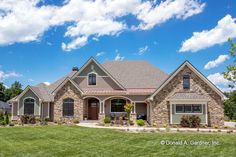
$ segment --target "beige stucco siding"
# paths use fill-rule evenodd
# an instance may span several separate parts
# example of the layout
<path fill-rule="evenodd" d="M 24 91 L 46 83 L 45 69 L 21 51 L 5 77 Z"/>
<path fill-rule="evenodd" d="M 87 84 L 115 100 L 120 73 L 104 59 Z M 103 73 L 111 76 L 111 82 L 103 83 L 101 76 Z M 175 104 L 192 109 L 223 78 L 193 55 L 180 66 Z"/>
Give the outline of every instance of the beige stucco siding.
<path fill-rule="evenodd" d="M 37 95 L 35 95 L 33 91 L 32 92 L 30 88 L 20 99 L 19 102 L 19 115 L 24 115 L 24 99 L 30 97 L 30 98 L 34 98 L 35 99 L 34 110 L 34 115 L 40 115 L 40 110 L 39 97 L 38 99 Z"/>
<path fill-rule="evenodd" d="M 49 104 L 45 102 L 46 103 L 42 103 L 42 112 L 41 116 L 42 118 L 46 118 L 47 117 L 48 119 L 49 115 Z"/>
<path fill-rule="evenodd" d="M 103 76 L 97 76 L 97 84 L 92 86 L 89 86 L 88 83 L 88 77 L 86 76 L 79 76 L 78 78 L 77 76 L 74 80 L 78 85 L 81 89 L 87 88 L 90 89 L 88 88 L 97 89 L 108 89 L 106 90 L 120 89 L 120 88 L 110 77 L 106 76 L 105 77 Z"/>
<path fill-rule="evenodd" d="M 107 76 L 107 75 L 96 63 L 92 62 L 91 63 L 87 65 L 88 66 L 84 68 L 79 75 L 80 76 L 87 76 L 89 73 L 94 72 L 100 76 Z"/>

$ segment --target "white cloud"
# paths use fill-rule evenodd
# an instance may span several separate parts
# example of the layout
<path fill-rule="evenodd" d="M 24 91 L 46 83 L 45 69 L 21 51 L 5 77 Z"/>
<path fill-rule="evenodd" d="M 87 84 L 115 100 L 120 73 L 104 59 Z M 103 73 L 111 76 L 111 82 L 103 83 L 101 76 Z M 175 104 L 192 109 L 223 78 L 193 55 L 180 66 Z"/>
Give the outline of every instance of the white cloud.
<path fill-rule="evenodd" d="M 97 57 L 101 56 L 105 54 L 105 52 L 101 51 L 103 52 L 97 52 L 96 57 Z"/>
<path fill-rule="evenodd" d="M 231 57 L 228 56 L 230 55 L 219 55 L 217 59 L 212 61 L 210 61 L 204 66 L 204 70 L 205 68 L 207 70 L 218 66 L 224 62 Z"/>
<path fill-rule="evenodd" d="M 117 61 L 123 61 L 125 57 L 120 55 L 121 54 L 117 54 L 114 60 Z"/>
<path fill-rule="evenodd" d="M 43 82 L 44 84 L 48 86 L 49 84 L 50 86 L 50 82 Z"/>
<path fill-rule="evenodd" d="M 162 2 L 160 4 L 155 6 L 152 2 L 148 1 L 144 2 L 138 6 L 139 8 L 137 15 L 137 18 L 142 21 L 138 28 L 143 30 L 147 30 L 152 28 L 156 25 L 159 25 L 173 18 L 182 19 L 186 19 L 189 17 L 202 12 L 205 6 L 205 3 L 202 4 L 195 0 L 168 0 L 164 1 L 160 1 Z"/>
<path fill-rule="evenodd" d="M 227 41 L 229 37 L 234 38 L 236 37 L 236 25 L 235 21 L 236 19 L 231 17 L 231 15 L 226 15 L 225 17 L 218 21 L 218 22 L 217 26 L 210 30 L 204 30 L 200 32 L 194 32 L 192 37 L 186 40 L 182 43 L 182 46 L 179 51 L 182 52 L 190 51 L 195 52 L 213 46 L 217 44 L 221 44 Z"/>
<path fill-rule="evenodd" d="M 23 75 L 17 73 L 13 71 L 14 72 L 8 72 L 0 71 L 0 82 L 2 82 L 7 79 L 9 78 L 20 77 Z"/>
<path fill-rule="evenodd" d="M 210 74 L 207 78 L 220 89 L 224 92 L 228 92 L 234 90 L 236 90 L 236 88 L 233 88 L 233 89 L 229 87 L 229 85 L 233 85 L 233 83 L 224 78 L 223 74 L 217 73 L 213 73 L 215 74 Z"/>
<path fill-rule="evenodd" d="M 0 45 L 7 45 L 19 42 L 23 43 L 27 42 L 40 40 L 40 38 L 45 32 L 51 28 L 57 28 L 57 26 L 65 26 L 67 29 L 64 36 L 70 40 L 68 43 L 62 41 L 62 50 L 69 51 L 79 48 L 87 44 L 90 39 L 98 41 L 100 36 L 115 36 L 129 28 L 125 20 L 120 18 L 130 15 L 133 15 L 140 23 L 135 28 L 145 30 L 150 29 L 173 18 L 184 19 L 199 13 L 203 10 L 205 3 L 201 3 L 196 0 L 167 0 L 158 4 L 152 1 L 130 0 L 65 0 L 63 4 L 59 6 L 51 5 L 46 5 L 39 0 L 22 0 L 18 1 L 2 0 L 0 4 Z"/>
<path fill-rule="evenodd" d="M 215 74 L 211 74 L 207 77 L 213 84 L 218 85 L 228 85 L 230 82 L 224 78 L 223 74 L 217 73 L 213 73 Z"/>
<path fill-rule="evenodd" d="M 138 55 L 142 55 L 148 51 L 149 49 L 149 47 L 147 45 L 144 47 L 139 48 L 139 50 L 137 54 Z"/>
<path fill-rule="evenodd" d="M 81 47 L 85 45 L 86 44 L 88 39 L 86 38 L 88 37 L 83 36 L 81 37 L 79 37 L 74 40 L 68 44 L 65 44 L 63 41 L 62 45 L 62 49 L 65 51 L 71 51 L 72 49 L 76 49 Z"/>
<path fill-rule="evenodd" d="M 33 82 L 35 81 L 31 78 L 29 78 L 28 80 L 29 82 Z"/>

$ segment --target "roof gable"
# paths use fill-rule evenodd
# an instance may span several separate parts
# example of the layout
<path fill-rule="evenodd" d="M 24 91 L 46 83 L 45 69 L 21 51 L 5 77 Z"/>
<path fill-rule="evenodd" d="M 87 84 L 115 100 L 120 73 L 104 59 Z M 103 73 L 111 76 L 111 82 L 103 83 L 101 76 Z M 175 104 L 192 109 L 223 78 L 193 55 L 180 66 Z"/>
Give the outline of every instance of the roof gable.
<path fill-rule="evenodd" d="M 68 77 L 67 77 L 60 83 L 62 84 L 60 84 L 53 90 L 51 94 L 54 94 L 58 91 L 68 82 L 69 82 L 76 87 L 76 89 L 82 93 L 84 92 L 77 86 L 77 85 L 73 80 Z"/>
<path fill-rule="evenodd" d="M 158 86 L 156 90 L 149 98 L 149 99 L 153 100 L 154 96 L 158 94 L 158 92 L 160 92 L 174 77 L 186 66 L 196 74 L 201 79 L 212 89 L 220 96 L 222 100 L 227 98 L 225 96 L 224 94 L 223 94 L 221 90 L 220 90 L 209 80 L 200 72 L 188 61 L 186 61 L 178 67 L 163 83 L 159 86 Z"/>
<path fill-rule="evenodd" d="M 71 78 L 73 79 L 78 76 L 87 76 L 88 73 L 93 72 L 94 72 L 101 76 L 107 76 L 111 78 L 121 89 L 125 89 L 109 72 L 100 64 L 92 57 L 80 68 L 80 70 Z"/>
<path fill-rule="evenodd" d="M 27 86 L 24 90 L 17 98 L 18 101 L 25 93 L 26 95 L 26 91 L 27 93 L 30 89 L 39 99 L 39 100 L 43 100 L 41 96 L 40 95 L 39 90 L 38 92 L 34 91 L 36 90 L 34 89 L 30 86 Z"/>

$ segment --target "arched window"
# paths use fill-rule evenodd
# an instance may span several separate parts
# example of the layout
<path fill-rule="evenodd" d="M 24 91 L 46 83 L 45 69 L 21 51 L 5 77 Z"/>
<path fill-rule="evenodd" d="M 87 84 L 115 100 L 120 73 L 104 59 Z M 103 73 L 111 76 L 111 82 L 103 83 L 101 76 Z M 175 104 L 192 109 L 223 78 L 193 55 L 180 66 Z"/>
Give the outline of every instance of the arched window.
<path fill-rule="evenodd" d="M 63 100 L 63 116 L 74 116 L 74 100 L 70 98 L 67 98 Z"/>
<path fill-rule="evenodd" d="M 27 98 L 25 99 L 24 100 L 24 114 L 31 115 L 35 114 L 34 113 L 34 109 L 35 99 L 31 98 Z"/>
<path fill-rule="evenodd" d="M 88 76 L 88 85 L 96 85 L 96 74 L 94 73 L 90 73 Z"/>

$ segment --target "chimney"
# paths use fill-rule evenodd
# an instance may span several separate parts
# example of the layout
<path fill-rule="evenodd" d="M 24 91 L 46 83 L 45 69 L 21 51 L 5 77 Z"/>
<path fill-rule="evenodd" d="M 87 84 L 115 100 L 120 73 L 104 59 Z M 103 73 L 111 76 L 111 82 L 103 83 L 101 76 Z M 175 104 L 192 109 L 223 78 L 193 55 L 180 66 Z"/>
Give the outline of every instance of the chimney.
<path fill-rule="evenodd" d="M 74 66 L 72 69 L 72 71 L 79 71 L 78 67 Z"/>

